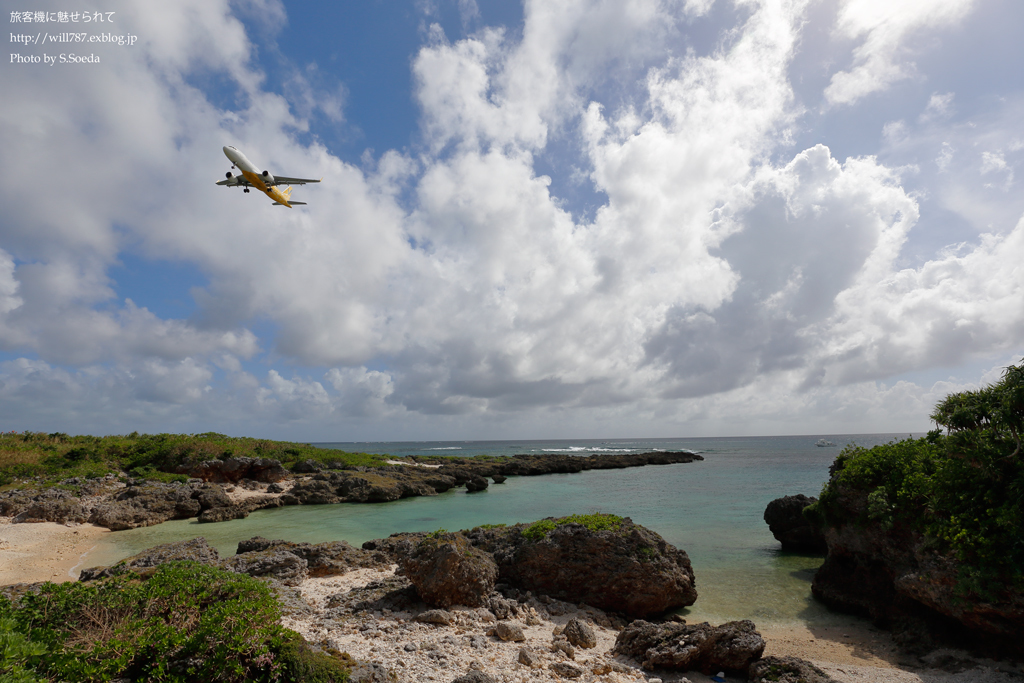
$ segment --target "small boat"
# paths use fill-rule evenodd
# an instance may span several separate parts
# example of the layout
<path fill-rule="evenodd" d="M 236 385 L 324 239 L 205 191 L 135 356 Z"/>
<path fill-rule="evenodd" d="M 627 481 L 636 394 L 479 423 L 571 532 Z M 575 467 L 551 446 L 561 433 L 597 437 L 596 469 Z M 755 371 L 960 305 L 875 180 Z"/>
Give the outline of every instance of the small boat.
<path fill-rule="evenodd" d="M 835 447 L 838 445 L 835 443 L 827 440 L 823 438 L 814 443 L 819 447 Z"/>

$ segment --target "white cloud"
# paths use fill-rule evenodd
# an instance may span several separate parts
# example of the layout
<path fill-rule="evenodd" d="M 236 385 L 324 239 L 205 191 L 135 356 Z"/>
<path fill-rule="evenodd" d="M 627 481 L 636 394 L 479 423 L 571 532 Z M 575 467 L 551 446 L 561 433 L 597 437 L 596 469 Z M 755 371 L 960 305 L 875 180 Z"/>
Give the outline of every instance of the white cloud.
<path fill-rule="evenodd" d="M 946 94 L 933 93 L 924 111 L 919 118 L 919 122 L 926 123 L 930 121 L 949 117 L 953 111 L 953 102 L 955 94 L 951 92 Z"/>
<path fill-rule="evenodd" d="M 25 164 L 15 172 L 0 164 L 0 199 L 10 210 L 0 231 L 0 344 L 26 357 L 0 363 L 0 401 L 6 413 L 33 425 L 75 423 L 83 430 L 187 427 L 332 434 L 333 429 L 397 429 L 519 436 L 533 430 L 702 428 L 800 431 L 793 415 L 857 430 L 919 419 L 947 386 L 889 380 L 905 371 L 1006 356 L 1024 333 L 1023 224 L 1005 223 L 956 251 L 935 253 L 909 270 L 903 260 L 912 231 L 928 231 L 921 193 L 906 188 L 912 158 L 896 169 L 873 155 L 837 160 L 826 145 L 788 148 L 803 113 L 793 96 L 790 69 L 809 4 L 802 0 L 746 0 L 713 49 L 702 54 L 679 47 L 687 21 L 710 14 L 711 0 L 527 2 L 521 38 L 491 27 L 451 42 L 436 29 L 411 63 L 424 143 L 415 154 L 391 150 L 357 167 L 293 138 L 316 113 L 344 117 L 342 90 L 323 91 L 316 77 L 296 77 L 289 98 L 266 91 L 263 76 L 248 58 L 254 49 L 225 2 L 187 0 L 172 10 L 114 3 L 146 41 L 83 80 L 54 69 L 42 78 L 11 70 L 11 96 L 0 105 L 0 145 Z M 858 43 L 852 69 L 835 76 L 829 90 L 833 103 L 852 102 L 909 74 L 904 48 L 918 32 L 939 30 L 970 10 L 970 2 L 884 3 L 851 0 L 842 6 L 839 31 Z M 1012 182 L 1016 151 L 1009 139 L 971 137 L 949 124 L 954 96 L 935 92 L 924 109 L 900 110 L 883 130 L 884 145 L 905 150 L 934 130 L 927 156 L 946 174 Z M 193 264 L 208 282 L 194 290 L 198 310 L 190 319 L 166 319 L 119 293 L 112 268 L 128 249 L 151 259 Z M 266 169 L 326 178 L 321 186 L 297 188 L 309 209 L 270 212 L 265 202 L 211 184 L 227 164 L 219 152 L 233 143 Z M 538 170 L 556 146 L 570 147 L 576 172 L 598 197 L 595 212 L 582 212 L 558 194 L 559 170 Z M 208 69 L 238 86 L 241 104 L 218 109 L 189 78 Z M 57 189 L 29 182 L 54 168 L 77 180 Z M 736 413 L 751 416 L 741 428 L 727 423 Z"/>
<path fill-rule="evenodd" d="M 970 12 L 975 0 L 843 0 L 837 21 L 836 32 L 844 38 L 859 42 L 853 53 L 852 69 L 835 73 L 825 91 L 826 100 L 833 105 L 851 104 L 872 93 L 888 89 L 894 84 L 915 75 L 915 64 L 908 59 L 912 54 L 908 47 L 909 41 L 921 30 L 954 26 Z"/>
<path fill-rule="evenodd" d="M 13 259 L 4 251 L 0 248 L 0 348 L 7 347 L 15 347 L 25 342 L 23 334 L 13 328 L 8 322 L 9 314 L 24 304 L 24 300 L 18 296 L 19 283 L 15 277 L 15 265 Z"/>
<path fill-rule="evenodd" d="M 1024 331 L 1024 273 L 1018 264 L 1024 261 L 1024 224 L 1023 220 L 1007 236 L 983 235 L 979 245 L 964 254 L 949 253 L 916 269 L 895 270 L 892 266 L 894 253 L 880 253 L 876 273 L 861 279 L 837 298 L 836 312 L 830 323 L 836 334 L 837 342 L 831 351 L 831 368 L 825 373 L 835 381 L 844 382 L 874 376 L 884 376 L 904 369 L 919 368 L 938 363 L 948 365 L 964 362 L 970 354 L 1000 354 L 1016 349 Z"/>
<path fill-rule="evenodd" d="M 1014 176 L 1014 170 L 1007 162 L 1003 152 L 993 152 L 987 151 L 982 153 L 981 158 L 980 172 L 982 176 L 993 174 L 1001 174 L 1005 177 L 1001 187 L 1004 191 L 1008 191 L 1013 184 Z M 988 183 L 985 187 L 994 187 L 994 184 Z"/>

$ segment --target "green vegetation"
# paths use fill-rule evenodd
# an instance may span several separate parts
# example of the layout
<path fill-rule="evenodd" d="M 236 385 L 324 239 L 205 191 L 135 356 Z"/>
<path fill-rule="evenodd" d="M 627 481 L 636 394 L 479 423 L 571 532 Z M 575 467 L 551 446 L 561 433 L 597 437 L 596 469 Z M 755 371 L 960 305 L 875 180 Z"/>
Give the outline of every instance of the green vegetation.
<path fill-rule="evenodd" d="M 938 404 L 930 418 L 947 431 L 935 430 L 922 439 L 909 439 L 867 449 L 851 446 L 841 451 L 834 466 L 836 474 L 823 490 L 818 504 L 805 511 L 830 523 L 878 524 L 888 530 L 899 524 L 924 534 L 936 548 L 952 554 L 962 563 L 961 588 L 982 595 L 999 586 L 1024 585 L 1024 455 L 1020 446 L 1024 420 L 1024 364 L 1007 368 L 1001 381 L 984 389 L 952 394 Z M 848 491 L 866 494 L 866 505 L 851 512 Z"/>
<path fill-rule="evenodd" d="M 117 678 L 158 681 L 315 681 L 322 683 L 347 681 L 351 660 L 341 653 L 313 651 L 299 635 L 279 625 L 280 609 L 268 586 L 250 577 L 191 562 L 171 563 L 140 575 L 130 573 L 91 583 L 46 584 L 37 592 L 27 592 L 14 602 L 0 598 L 0 680 L 21 681 L 53 680 L 108 681 Z"/>
<path fill-rule="evenodd" d="M 30 666 L 30 662 L 46 654 L 48 650 L 44 644 L 31 641 L 27 635 L 19 631 L 17 622 L 9 617 L 1 617 L 0 622 L 0 682 L 7 683 L 32 683 L 42 680 L 25 666 Z"/>
<path fill-rule="evenodd" d="M 569 524 L 580 524 L 593 531 L 610 530 L 617 531 L 621 526 L 624 519 L 615 515 L 600 513 L 593 513 L 584 515 L 576 514 L 556 519 L 546 519 L 535 522 L 521 531 L 522 535 L 529 540 L 539 541 L 558 526 Z"/>
<path fill-rule="evenodd" d="M 155 435 L 142 435 L 135 433 L 123 436 L 71 436 L 61 433 L 0 433 L 0 485 L 7 485 L 16 480 L 37 477 L 47 482 L 74 477 L 100 477 L 110 473 L 128 472 L 134 476 L 165 481 L 182 480 L 174 471 L 178 466 L 190 461 L 196 462 L 233 457 L 271 458 L 279 460 L 287 467 L 304 460 L 316 460 L 328 466 L 386 466 L 385 456 L 318 448 L 310 445 L 249 438 L 237 438 L 215 433 L 192 435 L 159 434 Z"/>

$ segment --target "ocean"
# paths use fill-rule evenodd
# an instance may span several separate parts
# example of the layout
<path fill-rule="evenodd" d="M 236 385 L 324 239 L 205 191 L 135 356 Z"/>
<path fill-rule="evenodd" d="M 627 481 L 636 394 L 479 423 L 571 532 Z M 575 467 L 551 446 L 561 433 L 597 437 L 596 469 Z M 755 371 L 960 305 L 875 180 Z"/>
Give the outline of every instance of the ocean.
<path fill-rule="evenodd" d="M 689 621 L 723 621 L 748 618 L 759 624 L 830 623 L 835 617 L 811 598 L 810 583 L 821 557 L 782 551 L 763 520 L 764 509 L 772 499 L 793 494 L 818 495 L 836 455 L 848 443 L 869 447 L 908 436 L 904 434 L 821 435 L 804 436 L 518 441 L 317 443 L 324 448 L 392 455 L 503 455 L 550 452 L 583 453 L 689 450 L 706 458 L 694 463 L 513 478 L 477 494 L 458 489 L 433 497 L 411 498 L 387 503 L 298 506 L 256 511 L 246 519 L 210 524 L 179 520 L 152 527 L 111 533 L 108 542 L 91 553 L 85 565 L 107 564 L 159 543 L 203 536 L 224 555 L 233 555 L 238 542 L 256 535 L 298 542 L 345 540 L 355 545 L 399 531 L 459 530 L 483 524 L 530 522 L 546 517 L 599 511 L 630 517 L 688 553 L 695 572 L 698 601 L 681 612 Z M 837 447 L 819 447 L 814 444 L 823 437 Z"/>

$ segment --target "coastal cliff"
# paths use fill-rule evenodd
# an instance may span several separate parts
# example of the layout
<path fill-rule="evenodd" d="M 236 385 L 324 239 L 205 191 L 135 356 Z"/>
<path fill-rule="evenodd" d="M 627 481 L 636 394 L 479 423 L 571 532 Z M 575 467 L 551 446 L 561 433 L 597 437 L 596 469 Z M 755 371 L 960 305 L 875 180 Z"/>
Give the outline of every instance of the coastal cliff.
<path fill-rule="evenodd" d="M 936 406 L 932 419 L 947 432 L 933 431 L 924 439 L 909 439 L 869 449 L 847 447 L 836 459 L 819 501 L 803 513 L 822 527 L 829 552 L 811 587 L 815 597 L 831 607 L 869 616 L 892 630 L 896 639 L 914 650 L 952 644 L 999 656 L 1024 657 L 1024 520 L 1024 458 L 1020 443 L 1024 422 L 1024 367 L 1009 367 L 1001 382 L 985 389 L 951 395 Z"/>

